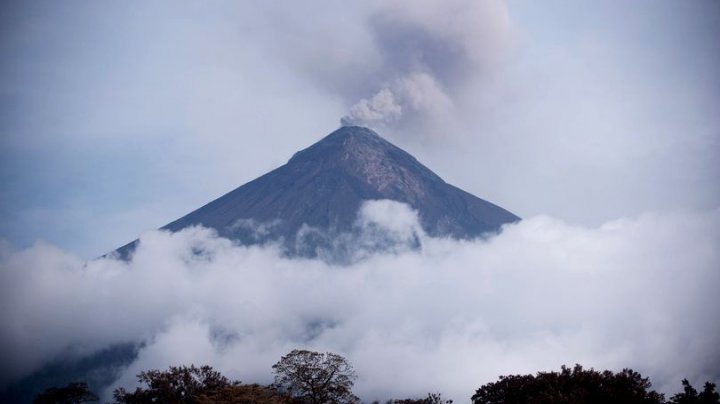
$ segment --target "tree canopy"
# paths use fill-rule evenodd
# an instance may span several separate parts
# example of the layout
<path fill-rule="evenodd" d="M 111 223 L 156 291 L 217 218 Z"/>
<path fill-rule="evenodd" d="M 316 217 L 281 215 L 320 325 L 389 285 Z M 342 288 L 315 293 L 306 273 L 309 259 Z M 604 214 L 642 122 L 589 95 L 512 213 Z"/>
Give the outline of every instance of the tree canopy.
<path fill-rule="evenodd" d="M 33 400 L 33 404 L 76 404 L 86 402 L 99 401 L 99 397 L 89 390 L 87 383 L 83 382 L 73 382 L 64 387 L 58 388 L 53 387 L 46 390 L 40 394 Z"/>
<path fill-rule="evenodd" d="M 295 350 L 282 357 L 272 368 L 275 374 L 275 386 L 282 391 L 286 391 L 290 396 L 303 402 L 318 404 L 335 403 L 339 404 L 360 402 L 358 398 L 352 393 L 352 389 L 356 375 L 351 364 L 342 356 L 332 353 L 321 353 L 304 350 Z"/>
<path fill-rule="evenodd" d="M 171 366 L 168 371 L 153 370 L 142 372 L 138 375 L 138 381 L 146 385 L 145 389 L 139 386 L 134 392 L 128 392 L 123 387 L 114 391 L 114 398 L 116 403 L 136 404 L 155 403 L 197 404 L 199 395 L 211 395 L 230 387 L 238 385 L 240 381 L 231 381 L 209 366 L 196 367 L 192 364 L 190 367 L 182 366 L 177 367 Z"/>
<path fill-rule="evenodd" d="M 441 393 L 428 393 L 428 397 L 421 399 L 396 399 L 387 401 L 385 404 L 452 404 L 453 400 L 444 400 Z M 379 404 L 377 401 L 375 404 Z"/>
<path fill-rule="evenodd" d="M 683 392 L 677 394 L 672 397 L 669 404 L 720 404 L 720 394 L 715 390 L 716 386 L 714 383 L 706 382 L 702 392 L 698 393 L 696 389 L 692 386 L 688 380 L 682 380 Z"/>
<path fill-rule="evenodd" d="M 269 386 L 264 386 L 257 384 L 250 384 L 246 385 L 235 385 L 226 387 L 221 389 L 196 396 L 196 404 L 286 404 L 291 403 L 290 397 L 277 391 L 273 388 Z"/>
<path fill-rule="evenodd" d="M 535 404 L 593 404 L 612 403 L 635 404 L 660 404 L 664 402 L 663 396 L 655 391 L 649 391 L 651 384 L 647 378 L 643 378 L 640 374 L 629 369 L 625 369 L 621 372 L 615 373 L 608 371 L 599 372 L 592 369 L 586 370 L 579 365 L 575 365 L 573 369 L 563 366 L 560 372 L 540 372 L 535 375 L 521 375 L 501 376 L 497 382 L 487 384 L 478 389 L 472 397 L 473 404 L 518 404 L 522 403 Z"/>
<path fill-rule="evenodd" d="M 166 371 L 154 370 L 144 371 L 136 376 L 142 385 L 130 393 L 123 388 L 116 389 L 113 396 L 116 404 L 134 404 L 157 403 L 185 404 L 356 404 L 361 402 L 352 392 L 356 374 L 351 364 L 342 356 L 332 353 L 321 353 L 304 350 L 293 350 L 271 367 L 275 375 L 273 385 L 245 384 L 231 380 L 209 366 L 172 366 Z M 687 379 L 682 380 L 683 391 L 673 395 L 667 402 L 663 395 L 651 390 L 650 380 L 628 368 L 620 372 L 588 370 L 577 364 L 573 368 L 562 366 L 559 372 L 539 372 L 534 375 L 518 375 L 500 376 L 498 380 L 481 386 L 472 397 L 473 404 L 600 404 L 609 403 L 632 404 L 720 404 L 720 397 L 714 383 L 706 382 L 699 393 Z M 33 404 L 73 404 L 99 400 L 85 382 L 74 382 L 64 387 L 47 389 L 35 398 Z M 430 393 L 423 399 L 412 398 L 387 400 L 384 404 L 449 404 L 454 401 L 444 399 L 440 393 Z"/>

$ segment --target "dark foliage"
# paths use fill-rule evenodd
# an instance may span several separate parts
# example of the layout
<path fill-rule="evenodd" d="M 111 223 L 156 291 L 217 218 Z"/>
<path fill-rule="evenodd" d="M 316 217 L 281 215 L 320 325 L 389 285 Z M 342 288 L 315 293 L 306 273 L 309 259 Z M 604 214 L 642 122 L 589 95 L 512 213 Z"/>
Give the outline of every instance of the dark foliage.
<path fill-rule="evenodd" d="M 208 366 L 199 367 L 191 366 L 170 367 L 167 371 L 152 370 L 140 373 L 137 378 L 144 386 L 129 392 L 122 388 L 114 391 L 115 403 L 226 404 L 357 404 L 361 402 L 352 392 L 353 382 L 357 377 L 351 365 L 341 355 L 303 350 L 293 350 L 272 367 L 275 374 L 275 383 L 265 386 L 256 384 L 241 385 L 239 381 L 232 381 Z M 651 382 L 628 368 L 620 372 L 587 370 L 576 364 L 572 369 L 562 365 L 560 372 L 539 372 L 535 375 L 520 375 L 500 376 L 498 381 L 481 386 L 472 397 L 473 404 L 596 404 L 607 403 L 630 404 L 720 404 L 720 397 L 714 383 L 706 382 L 700 393 L 686 379 L 682 381 L 683 390 L 666 402 L 663 395 L 651 390 Z M 52 388 L 37 396 L 33 404 L 98 402 L 98 396 L 90 392 L 86 383 L 72 383 L 62 388 Z M 426 398 L 418 399 L 409 398 L 388 400 L 384 404 L 450 404 L 454 401 L 444 399 L 440 393 L 429 393 Z M 377 400 L 371 404 L 381 404 Z"/>
<path fill-rule="evenodd" d="M 357 376 L 349 362 L 341 356 L 333 353 L 321 353 L 304 350 L 293 350 L 272 367 L 275 374 L 275 381 L 274 386 L 281 391 L 285 392 L 298 402 L 316 404 L 335 403 L 339 404 L 360 402 L 358 398 L 352 393 L 352 387 Z"/>
<path fill-rule="evenodd" d="M 643 378 L 640 374 L 629 369 L 616 373 L 609 371 L 599 372 L 592 369 L 584 370 L 581 365 L 576 365 L 573 369 L 563 366 L 560 372 L 540 372 L 536 375 L 523 375 L 501 376 L 499 381 L 487 384 L 478 389 L 472 397 L 473 404 L 594 404 L 611 403 L 634 404 L 660 404 L 664 402 L 663 396 L 653 391 L 649 391 L 651 384 L 647 378 Z"/>
<path fill-rule="evenodd" d="M 40 394 L 33 400 L 33 404 L 75 404 L 79 403 L 97 401 L 99 400 L 98 396 L 90 391 L 87 384 L 83 382 L 75 382 L 61 388 L 50 388 Z"/>
<path fill-rule="evenodd" d="M 703 391 L 699 393 L 697 391 L 686 378 L 682 382 L 683 388 L 683 392 L 673 396 L 670 401 L 671 404 L 720 404 L 720 394 L 715 390 L 716 386 L 714 383 L 706 382 Z"/>
<path fill-rule="evenodd" d="M 201 396 L 210 396 L 218 393 L 226 388 L 239 385 L 238 381 L 231 381 L 209 366 L 196 367 L 192 365 L 190 366 L 170 367 L 168 371 L 151 370 L 146 372 L 141 372 L 137 379 L 148 387 L 144 388 L 139 387 L 133 392 L 128 392 L 123 388 L 116 389 L 113 394 L 116 403 L 136 404 L 153 403 L 196 404 Z"/>
<path fill-rule="evenodd" d="M 198 395 L 196 398 L 198 404 L 287 404 L 292 403 L 291 399 L 288 395 L 282 394 L 270 387 L 255 384 L 249 385 L 237 385 L 229 386 L 219 390 L 205 394 Z"/>
<path fill-rule="evenodd" d="M 443 400 L 441 393 L 429 393 L 427 397 L 422 399 L 410 399 L 390 400 L 385 403 L 387 404 L 452 404 L 454 400 Z"/>

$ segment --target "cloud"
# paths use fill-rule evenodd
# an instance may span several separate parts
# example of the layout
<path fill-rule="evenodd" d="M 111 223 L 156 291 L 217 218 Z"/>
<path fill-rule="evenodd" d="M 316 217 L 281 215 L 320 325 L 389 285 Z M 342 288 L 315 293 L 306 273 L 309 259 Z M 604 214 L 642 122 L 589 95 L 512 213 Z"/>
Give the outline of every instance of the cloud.
<path fill-rule="evenodd" d="M 358 263 L 371 258 L 378 253 L 398 253 L 411 251 L 422 247 L 423 242 L 427 237 L 419 222 L 418 213 L 408 208 L 406 204 L 390 200 L 371 200 L 365 202 L 360 206 L 357 219 L 354 225 L 354 231 L 337 235 L 324 235 L 328 239 L 332 239 L 330 250 L 319 250 L 319 257 L 327 262 L 349 265 Z"/>
<path fill-rule="evenodd" d="M 144 343 L 137 359 L 114 386 L 131 386 L 138 371 L 176 364 L 211 364 L 227 375 L 248 382 L 270 382 L 270 368 L 283 354 L 297 347 L 342 353 L 358 370 L 357 394 L 367 400 L 418 395 L 437 390 L 456 400 L 465 400 L 476 388 L 501 374 L 538 371 L 578 362 L 589 367 L 619 369 L 629 366 L 648 376 L 664 391 L 676 391 L 683 376 L 697 382 L 720 378 L 720 325 L 714 320 L 720 302 L 715 289 L 720 282 L 720 210 L 700 212 L 657 213 L 609 222 L 597 228 L 577 227 L 550 217 L 538 216 L 506 227 L 501 234 L 488 240 L 471 242 L 429 238 L 419 233 L 423 249 L 371 255 L 353 265 L 338 267 L 316 260 L 287 260 L 273 247 L 240 247 L 204 228 L 190 228 L 177 233 L 147 232 L 131 262 L 104 259 L 86 262 L 46 244 L 15 252 L 3 246 L 0 265 L 2 323 L 0 327 L 0 383 L 5 384 L 38 369 L 50 360 L 85 356 L 106 346 L 125 341 Z M 379 223 L 401 235 L 417 234 L 416 214 L 400 204 L 383 201 L 366 205 L 358 223 Z"/>
<path fill-rule="evenodd" d="M 422 229 L 419 225 L 419 221 L 417 212 L 409 209 L 407 205 L 400 202 L 389 200 L 373 200 L 366 201 L 362 204 L 358 213 L 358 223 L 364 228 L 375 225 L 380 227 L 384 232 L 392 234 L 398 234 L 405 238 L 409 238 L 418 233 L 422 233 Z"/>

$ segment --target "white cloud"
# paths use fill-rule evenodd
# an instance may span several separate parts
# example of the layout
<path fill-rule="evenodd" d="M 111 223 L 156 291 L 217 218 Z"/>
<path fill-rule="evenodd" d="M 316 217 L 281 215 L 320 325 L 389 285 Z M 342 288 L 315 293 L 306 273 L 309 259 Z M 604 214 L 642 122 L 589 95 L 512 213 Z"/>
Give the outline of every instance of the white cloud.
<path fill-rule="evenodd" d="M 374 200 L 370 201 L 366 201 L 362 204 L 358 213 L 358 219 L 361 225 L 366 227 L 374 224 L 380 226 L 383 231 L 402 234 L 406 237 L 416 234 L 421 233 L 422 229 L 419 225 L 417 212 L 409 209 L 407 205 L 393 200 Z"/>
<path fill-rule="evenodd" d="M 45 245 L 0 254 L 2 324 L 0 328 L 2 383 L 15 379 L 62 355 L 80 356 L 120 341 L 142 341 L 147 344 L 117 384 L 133 383 L 137 371 L 177 364 L 211 364 L 229 376 L 248 382 L 270 382 L 270 367 L 283 354 L 296 347 L 337 352 L 347 357 L 358 370 L 357 393 L 366 399 L 401 397 L 438 390 L 458 401 L 466 400 L 478 386 L 506 373 L 533 372 L 575 363 L 614 370 L 629 366 L 650 377 L 660 389 L 677 391 L 682 376 L 697 382 L 720 377 L 716 365 L 720 357 L 720 325 L 714 321 L 720 301 L 715 289 L 720 282 L 720 210 L 704 212 L 658 213 L 613 221 L 596 228 L 573 226 L 551 217 L 534 217 L 506 227 L 501 235 L 485 241 L 465 242 L 423 237 L 423 250 L 370 256 L 351 266 L 337 267 L 315 260 L 289 260 L 272 248 L 240 247 L 206 229 L 192 228 L 174 234 L 146 232 L 131 263 L 105 259 L 85 263 L 58 249 Z M 363 217 L 402 234 L 411 234 L 419 227 L 413 212 L 400 205 L 381 201 L 365 205 Z"/>

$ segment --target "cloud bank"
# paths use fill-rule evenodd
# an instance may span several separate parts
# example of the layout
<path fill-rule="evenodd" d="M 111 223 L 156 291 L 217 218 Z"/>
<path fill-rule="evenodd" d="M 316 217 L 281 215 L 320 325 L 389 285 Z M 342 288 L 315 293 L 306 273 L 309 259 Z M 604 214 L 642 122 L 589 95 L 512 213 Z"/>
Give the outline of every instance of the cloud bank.
<path fill-rule="evenodd" d="M 365 400 L 421 395 L 435 390 L 462 403 L 481 385 L 503 374 L 555 369 L 564 363 L 620 370 L 629 366 L 649 377 L 660 390 L 677 391 L 683 376 L 696 382 L 720 379 L 720 324 L 715 320 L 720 302 L 717 291 L 720 279 L 720 210 L 700 212 L 655 213 L 609 222 L 596 228 L 574 226 L 544 215 L 506 226 L 501 234 L 484 241 L 467 242 L 430 238 L 419 232 L 422 249 L 372 255 L 350 266 L 336 267 L 317 260 L 284 259 L 274 247 L 240 247 L 204 228 L 190 228 L 177 233 L 147 232 L 130 263 L 109 259 L 85 262 L 53 246 L 41 245 L 17 251 L 4 244 L 0 251 L 0 313 L 0 384 L 4 385 L 36 370 L 55 358 L 84 356 L 112 344 L 130 341 L 145 344 L 135 362 L 123 371 L 115 386 L 133 386 L 138 371 L 176 364 L 210 364 L 227 375 L 248 382 L 271 382 L 271 365 L 292 348 L 339 352 L 354 364 L 359 375 L 355 392 Z M 364 207 L 358 222 L 384 226 L 399 238 L 419 234 L 416 214 L 398 203 L 381 203 Z"/>

